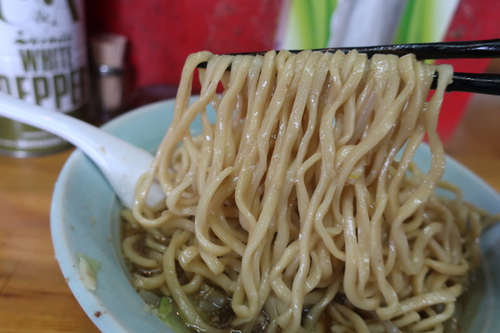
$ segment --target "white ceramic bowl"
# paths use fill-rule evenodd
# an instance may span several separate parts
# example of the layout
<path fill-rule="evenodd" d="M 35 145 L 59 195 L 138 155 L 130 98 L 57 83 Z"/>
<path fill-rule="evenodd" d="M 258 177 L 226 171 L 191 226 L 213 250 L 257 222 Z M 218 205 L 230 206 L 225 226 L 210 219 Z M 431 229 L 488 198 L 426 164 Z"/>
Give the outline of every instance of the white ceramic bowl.
<path fill-rule="evenodd" d="M 65 279 L 79 303 L 98 328 L 104 332 L 173 332 L 156 316 L 144 310 L 144 303 L 131 286 L 122 258 L 119 240 L 119 219 L 120 205 L 112 190 L 98 169 L 79 151 L 75 151 L 70 157 L 62 170 L 55 187 L 51 210 L 51 229 L 55 253 Z M 487 231 L 482 240 L 484 256 L 483 266 L 464 301 L 464 310 L 461 317 L 463 332 L 497 332 L 500 325 L 500 317 L 493 315 L 500 313 L 500 234 L 500 226 L 494 226 Z M 107 131 L 149 151 L 154 152 L 165 133 L 173 116 L 173 100 L 168 100 L 137 109 L 115 119 L 103 127 Z M 448 158 L 445 179 L 459 185 L 464 191 L 465 199 L 492 213 L 500 213 L 500 196 L 482 180 L 452 159 Z M 92 291 L 85 287 L 78 268 L 81 253 L 99 262 L 100 267 L 96 275 L 97 283 L 96 291 Z M 420 167 L 429 164 L 428 147 L 422 146 L 418 151 L 416 159 Z"/>

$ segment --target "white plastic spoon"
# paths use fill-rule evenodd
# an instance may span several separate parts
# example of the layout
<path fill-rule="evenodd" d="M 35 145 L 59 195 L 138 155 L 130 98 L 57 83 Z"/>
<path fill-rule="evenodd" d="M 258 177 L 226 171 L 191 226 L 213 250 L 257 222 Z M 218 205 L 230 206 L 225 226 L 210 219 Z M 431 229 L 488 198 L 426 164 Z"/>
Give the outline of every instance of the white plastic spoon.
<path fill-rule="evenodd" d="M 0 115 L 41 129 L 54 134 L 66 140 L 84 152 L 100 169 L 124 205 L 130 208 L 134 205 L 134 192 L 139 177 L 148 171 L 153 161 L 153 156 L 144 150 L 137 147 L 102 130 L 83 121 L 59 112 L 53 111 L 22 101 L 0 91 Z M 146 203 L 153 205 L 164 199 L 164 195 L 159 184 L 154 184 L 149 193 Z"/>

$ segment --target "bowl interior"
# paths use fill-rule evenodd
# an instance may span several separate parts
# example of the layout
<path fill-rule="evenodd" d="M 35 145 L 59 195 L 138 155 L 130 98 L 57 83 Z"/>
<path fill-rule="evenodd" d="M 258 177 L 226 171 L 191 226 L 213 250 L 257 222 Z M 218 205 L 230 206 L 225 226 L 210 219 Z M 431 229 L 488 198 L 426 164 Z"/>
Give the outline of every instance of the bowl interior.
<path fill-rule="evenodd" d="M 70 157 L 63 168 L 55 186 L 51 210 L 51 230 L 55 253 L 63 274 L 70 288 L 83 309 L 102 332 L 174 332 L 157 317 L 146 310 L 145 304 L 132 287 L 122 257 L 120 246 L 119 214 L 121 207 L 108 183 L 94 164 L 79 151 L 75 151 Z M 494 226 L 487 231 L 482 240 L 484 259 L 482 268 L 477 272 L 475 280 L 461 303 L 462 309 L 461 322 L 462 332 L 494 332 L 500 325 L 500 318 L 492 315 L 500 312 L 500 266 L 496 265 L 500 258 L 500 226 Z M 173 99 L 148 105 L 121 116 L 102 127 L 107 131 L 153 153 L 164 135 L 173 117 Z M 447 157 L 447 168 L 443 178 L 459 186 L 464 192 L 464 199 L 494 214 L 500 212 L 500 196 L 490 187 L 470 171 L 452 159 Z M 86 288 L 82 280 L 78 266 L 81 254 L 99 262 L 99 269 L 96 275 L 97 285 L 95 292 Z M 422 145 L 417 152 L 416 161 L 423 168 L 430 163 L 430 155 L 427 146 Z M 195 122 L 192 131 L 198 131 L 201 123 Z"/>

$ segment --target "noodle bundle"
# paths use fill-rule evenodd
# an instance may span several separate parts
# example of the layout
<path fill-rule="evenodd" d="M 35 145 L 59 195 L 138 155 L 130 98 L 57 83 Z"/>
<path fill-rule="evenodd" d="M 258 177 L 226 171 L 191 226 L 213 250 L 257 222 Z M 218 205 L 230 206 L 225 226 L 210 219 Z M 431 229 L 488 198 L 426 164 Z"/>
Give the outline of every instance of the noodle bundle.
<path fill-rule="evenodd" d="M 444 151 L 436 130 L 438 115 L 445 90 L 452 78 L 452 68 L 446 65 L 436 66 L 417 61 L 414 56 L 376 55 L 370 59 L 356 51 L 335 53 L 271 51 L 262 56 L 226 56 L 202 52 L 191 55 L 186 62 L 176 100 L 173 120 L 159 148 L 152 169 L 139 182 L 134 210 L 123 214 L 133 227 L 123 240 L 123 250 L 134 271 L 134 285 L 139 289 L 151 290 L 173 299 L 182 318 L 194 330 L 212 332 L 441 332 L 454 313 L 457 298 L 464 290 L 468 272 L 479 255 L 478 242 L 481 226 L 481 213 L 462 202 L 458 189 L 439 181 L 445 169 Z M 428 141 L 431 153 L 429 170 L 422 172 L 411 162 L 416 149 L 424 140 Z M 167 199 L 157 208 L 144 204 L 148 189 L 154 181 L 160 182 Z M 200 62 L 208 62 L 206 69 L 200 70 L 201 95 L 192 101 L 192 84 Z M 190 126 L 197 116 L 201 118 L 202 133 L 191 134 Z M 448 199 L 435 195 L 438 186 L 452 193 Z M 436 70 L 439 78 L 435 92 L 428 94 Z M 215 121 L 210 121 L 208 107 L 215 109 Z"/>

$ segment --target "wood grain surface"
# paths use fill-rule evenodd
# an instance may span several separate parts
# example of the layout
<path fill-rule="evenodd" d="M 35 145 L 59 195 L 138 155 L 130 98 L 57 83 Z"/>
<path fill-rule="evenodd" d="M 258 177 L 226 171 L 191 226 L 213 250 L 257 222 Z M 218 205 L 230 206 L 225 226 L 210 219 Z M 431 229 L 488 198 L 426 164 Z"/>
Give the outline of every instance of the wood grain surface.
<path fill-rule="evenodd" d="M 49 218 L 51 196 L 59 171 L 72 150 L 39 158 L 17 159 L 0 156 L 0 332 L 83 332 L 90 333 L 99 331 L 79 306 L 65 282 L 54 256 L 51 240 Z M 500 192 L 500 98 L 496 97 L 478 95 L 473 98 L 453 139 L 446 144 L 447 151 L 493 186 L 496 190 Z"/>

